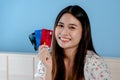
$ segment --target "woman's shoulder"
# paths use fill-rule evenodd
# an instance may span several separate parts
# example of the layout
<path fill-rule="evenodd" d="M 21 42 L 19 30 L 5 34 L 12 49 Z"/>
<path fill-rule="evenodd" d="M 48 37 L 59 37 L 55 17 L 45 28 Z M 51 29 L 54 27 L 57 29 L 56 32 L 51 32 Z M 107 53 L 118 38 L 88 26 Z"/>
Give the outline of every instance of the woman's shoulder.
<path fill-rule="evenodd" d="M 107 65 L 104 60 L 105 59 L 94 52 L 89 50 L 87 52 L 85 64 L 90 66 L 91 67 L 98 67 L 102 68 L 103 67 L 107 67 Z"/>
<path fill-rule="evenodd" d="M 93 59 L 91 58 L 98 59 L 103 59 L 103 58 L 99 56 L 99 55 L 94 52 L 90 50 L 87 50 L 87 53 L 86 58 L 89 59 Z"/>
<path fill-rule="evenodd" d="M 87 50 L 86 59 L 86 61 L 90 62 L 88 61 L 93 62 L 97 63 L 96 62 L 96 61 L 99 62 L 104 62 L 104 59 L 96 53 L 90 50 Z"/>
<path fill-rule="evenodd" d="M 108 80 L 112 80 L 109 78 L 111 78 L 111 74 L 109 69 L 103 58 L 95 53 L 95 52 L 88 50 L 87 52 L 85 64 L 84 70 L 85 72 L 85 77 L 86 75 L 90 77 L 87 77 L 91 80 L 93 79 L 94 80 L 106 80 L 104 79 Z M 87 78 L 86 80 L 88 80 Z"/>

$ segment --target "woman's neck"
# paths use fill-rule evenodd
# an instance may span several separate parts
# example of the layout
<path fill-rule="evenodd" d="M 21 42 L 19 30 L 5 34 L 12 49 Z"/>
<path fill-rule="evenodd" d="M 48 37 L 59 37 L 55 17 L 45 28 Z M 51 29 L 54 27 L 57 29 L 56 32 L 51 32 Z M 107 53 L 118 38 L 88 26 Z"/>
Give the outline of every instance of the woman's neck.
<path fill-rule="evenodd" d="M 65 75 L 66 74 L 65 80 L 67 80 L 72 77 L 72 66 L 73 68 L 74 59 L 76 52 L 77 49 L 75 48 L 70 48 L 68 49 L 64 49 L 64 53 L 65 57 L 64 58 L 64 62 L 66 71 Z"/>
<path fill-rule="evenodd" d="M 77 49 L 78 48 L 66 48 L 68 49 L 64 49 L 64 55 L 65 55 L 64 59 L 68 61 L 68 63 L 69 63 L 73 62 Z"/>

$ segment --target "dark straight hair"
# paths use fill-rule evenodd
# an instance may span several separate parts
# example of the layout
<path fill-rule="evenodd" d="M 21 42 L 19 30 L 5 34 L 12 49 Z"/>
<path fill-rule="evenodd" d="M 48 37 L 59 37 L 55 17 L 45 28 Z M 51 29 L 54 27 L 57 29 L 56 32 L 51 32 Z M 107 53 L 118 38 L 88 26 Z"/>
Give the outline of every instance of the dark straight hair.
<path fill-rule="evenodd" d="M 89 19 L 87 14 L 81 7 L 77 5 L 72 5 L 74 6 L 70 5 L 72 6 L 68 6 L 62 10 L 61 11 L 58 15 L 55 22 L 54 27 L 54 34 L 55 32 L 55 30 L 58 23 L 63 14 L 68 13 L 72 15 L 78 20 L 79 20 L 82 25 L 82 37 L 79 43 L 79 46 L 78 46 L 74 61 L 73 67 L 72 76 L 70 80 L 80 80 L 84 79 L 84 67 L 85 59 L 87 52 L 87 50 L 91 50 L 95 52 L 96 53 L 94 48 L 93 46 L 91 32 Z M 65 71 L 66 73 L 64 62 L 64 55 L 63 50 L 58 44 L 55 37 L 55 34 L 53 35 L 52 50 L 52 59 L 53 63 L 52 72 L 52 80 L 65 80 Z"/>

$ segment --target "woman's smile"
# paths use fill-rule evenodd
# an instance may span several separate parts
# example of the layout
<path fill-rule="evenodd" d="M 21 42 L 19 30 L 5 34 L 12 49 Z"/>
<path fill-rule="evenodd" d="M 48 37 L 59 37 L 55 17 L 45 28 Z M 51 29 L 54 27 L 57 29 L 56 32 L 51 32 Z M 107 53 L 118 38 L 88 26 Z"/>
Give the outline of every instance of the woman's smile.
<path fill-rule="evenodd" d="M 66 37 L 59 37 L 59 40 L 63 43 L 69 42 L 71 39 Z"/>

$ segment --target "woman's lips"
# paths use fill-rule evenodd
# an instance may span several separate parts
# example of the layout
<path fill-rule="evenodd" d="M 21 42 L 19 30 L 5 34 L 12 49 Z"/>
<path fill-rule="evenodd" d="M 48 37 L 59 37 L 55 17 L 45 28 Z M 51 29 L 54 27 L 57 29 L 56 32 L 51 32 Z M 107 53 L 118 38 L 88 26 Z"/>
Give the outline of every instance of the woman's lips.
<path fill-rule="evenodd" d="M 71 40 L 70 38 L 63 37 L 59 37 L 59 39 L 63 42 L 67 42 Z"/>

